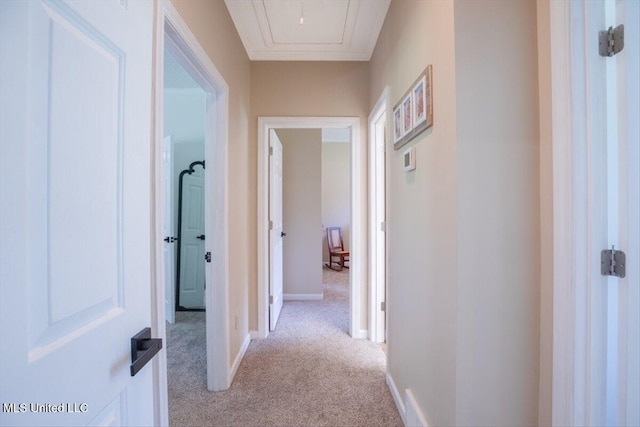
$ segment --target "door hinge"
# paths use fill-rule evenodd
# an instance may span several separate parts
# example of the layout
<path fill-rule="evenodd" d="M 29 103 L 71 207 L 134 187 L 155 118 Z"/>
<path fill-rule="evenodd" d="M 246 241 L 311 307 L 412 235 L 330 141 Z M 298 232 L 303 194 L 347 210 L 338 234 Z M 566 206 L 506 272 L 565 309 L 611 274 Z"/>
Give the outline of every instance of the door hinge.
<path fill-rule="evenodd" d="M 384 221 L 380 223 L 380 231 L 382 232 L 386 232 L 386 221 Z"/>
<path fill-rule="evenodd" d="M 626 254 L 622 251 L 616 250 L 614 245 L 611 250 L 603 250 L 601 253 L 601 274 L 607 276 L 615 276 L 619 278 L 624 278 L 626 275 Z"/>
<path fill-rule="evenodd" d="M 273 304 L 274 302 L 274 300 L 273 295 L 270 295 L 269 298 L 269 304 Z"/>
<path fill-rule="evenodd" d="M 269 230 L 273 230 L 273 221 L 270 220 L 269 223 Z"/>
<path fill-rule="evenodd" d="M 269 148 L 269 154 L 270 156 L 273 155 L 273 148 L 271 145 Z"/>
<path fill-rule="evenodd" d="M 386 312 L 386 301 L 382 301 L 380 304 L 380 310 L 384 312 Z"/>
<path fill-rule="evenodd" d="M 211 252 L 206 252 L 205 256 L 205 260 L 207 263 L 211 263 L 212 259 L 212 257 Z"/>
<path fill-rule="evenodd" d="M 599 54 L 604 57 L 612 57 L 624 49 L 624 25 L 620 25 L 615 28 L 611 27 L 607 30 L 599 32 Z"/>

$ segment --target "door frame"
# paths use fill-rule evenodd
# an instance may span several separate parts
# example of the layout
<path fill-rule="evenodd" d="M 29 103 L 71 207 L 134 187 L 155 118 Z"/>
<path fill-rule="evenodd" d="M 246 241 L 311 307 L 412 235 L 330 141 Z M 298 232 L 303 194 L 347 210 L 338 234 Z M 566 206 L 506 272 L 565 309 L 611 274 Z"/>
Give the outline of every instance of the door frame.
<path fill-rule="evenodd" d="M 589 99 L 591 88 L 586 84 L 589 71 L 584 68 L 586 43 L 598 43 L 595 31 L 585 26 L 585 16 L 589 16 L 589 2 L 538 2 L 538 29 L 548 28 L 548 33 L 539 36 L 540 92 L 541 153 L 542 253 L 541 345 L 541 376 L 546 371 L 551 383 L 550 387 L 541 387 L 541 406 L 545 391 L 551 391 L 550 408 L 552 426 L 588 424 L 592 413 L 600 409 L 591 407 L 589 395 L 592 385 L 589 369 L 594 360 L 602 360 L 602 356 L 591 350 L 608 344 L 598 335 L 593 342 L 590 330 L 591 319 L 598 315 L 586 301 L 593 297 L 584 286 L 585 279 L 595 267 L 589 256 L 590 245 L 599 244 L 590 240 L 591 218 L 584 208 L 592 184 L 584 177 L 590 173 L 590 159 L 584 155 L 583 143 L 593 137 L 588 108 L 585 108 L 583 99 Z M 553 306 L 553 319 L 545 330 L 547 324 L 545 307 Z M 544 175 L 551 170 L 551 179 Z M 545 271 L 551 272 L 547 278 Z"/>
<path fill-rule="evenodd" d="M 552 272 L 551 295 L 553 309 L 552 334 L 552 397 L 551 408 L 552 426 L 574 425 L 578 405 L 575 399 L 575 388 L 587 386 L 583 377 L 576 372 L 576 354 L 580 350 L 576 343 L 578 335 L 584 336 L 583 326 L 578 322 L 577 289 L 576 271 L 586 271 L 578 255 L 576 221 L 582 221 L 576 205 L 576 189 L 574 185 L 578 167 L 574 137 L 577 109 L 574 104 L 573 81 L 575 30 L 572 18 L 573 11 L 571 2 L 549 2 L 549 38 L 555 47 L 549 53 L 548 83 L 546 87 L 549 105 L 548 128 L 541 130 L 549 132 L 551 148 L 543 160 L 552 163 L 551 200 L 546 201 L 552 205 L 552 254 L 551 258 L 542 253 L 542 264 L 551 265 Z M 566 260 L 569 262 L 554 262 L 554 260 Z"/>
<path fill-rule="evenodd" d="M 388 302 L 383 313 L 380 309 L 381 303 L 387 300 L 386 284 L 388 280 L 388 269 L 385 268 L 383 280 L 379 280 L 379 273 L 376 260 L 379 247 L 378 235 L 381 231 L 385 234 L 384 251 L 384 265 L 388 265 L 388 238 L 386 225 L 388 212 L 387 205 L 386 188 L 388 188 L 387 175 L 388 166 L 387 143 L 390 139 L 389 127 L 385 126 L 382 151 L 380 147 L 380 140 L 376 137 L 379 133 L 376 128 L 384 118 L 384 123 L 389 123 L 390 118 L 388 107 L 389 86 L 386 86 L 368 117 L 368 131 L 369 145 L 368 149 L 369 191 L 369 234 L 368 238 L 369 258 L 369 280 L 368 284 L 369 302 L 369 339 L 374 342 L 381 343 L 386 341 Z M 385 224 L 384 231 L 380 229 L 380 220 L 376 214 L 380 197 L 384 204 L 384 220 Z M 383 180 L 384 184 L 383 194 L 381 196 L 376 184 L 379 180 Z M 378 167 L 381 155 L 385 168 L 382 172 Z"/>
<path fill-rule="evenodd" d="M 258 243 L 258 273 L 257 277 L 258 283 L 257 301 L 258 305 L 258 325 L 257 338 L 266 338 L 269 334 L 269 217 L 268 200 L 269 172 L 268 168 L 269 154 L 269 130 L 274 129 L 339 128 L 351 127 L 351 212 L 350 285 L 350 335 L 355 338 L 367 338 L 368 330 L 361 330 L 360 314 L 361 316 L 361 287 L 353 285 L 365 283 L 367 254 L 365 225 L 367 220 L 366 189 L 366 142 L 360 139 L 360 117 L 258 117 L 258 145 L 257 149 L 258 163 L 257 183 L 258 199 L 257 221 Z"/>
<path fill-rule="evenodd" d="M 205 274 L 209 286 L 206 293 L 207 388 L 212 391 L 225 390 L 231 385 L 232 375 L 229 362 L 229 345 L 228 251 L 228 197 L 227 158 L 229 103 L 229 87 L 222 76 L 169 0 L 161 0 L 157 3 L 155 35 L 155 67 L 154 142 L 153 146 L 154 172 L 153 205 L 156 211 L 151 213 L 153 246 L 153 263 L 152 268 L 153 280 L 156 285 L 153 291 L 153 317 L 155 332 L 166 340 L 164 263 L 163 254 L 164 194 L 162 148 L 164 132 L 164 50 L 169 45 L 178 50 L 180 62 L 186 70 L 203 89 L 207 95 L 205 142 L 205 157 L 212 166 L 205 179 L 205 188 L 209 189 L 205 195 L 205 210 L 211 218 L 205 222 L 205 234 L 217 237 L 206 241 L 205 251 L 210 251 L 214 254 L 212 263 L 207 264 Z M 167 362 L 164 350 L 155 368 L 155 397 L 159 412 L 157 416 L 158 424 L 168 426 Z"/>

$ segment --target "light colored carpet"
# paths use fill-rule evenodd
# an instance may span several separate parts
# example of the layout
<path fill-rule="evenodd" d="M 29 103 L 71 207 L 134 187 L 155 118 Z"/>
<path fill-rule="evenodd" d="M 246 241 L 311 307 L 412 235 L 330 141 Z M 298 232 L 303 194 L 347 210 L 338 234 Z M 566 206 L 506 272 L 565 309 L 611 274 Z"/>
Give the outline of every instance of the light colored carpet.
<path fill-rule="evenodd" d="M 240 366 L 231 388 L 222 392 L 208 392 L 206 386 L 204 312 L 177 312 L 177 322 L 169 327 L 167 340 L 169 387 L 169 410 L 171 426 L 401 426 L 403 425 L 385 381 L 385 357 L 380 347 L 370 341 L 350 338 L 348 334 L 348 270 L 338 273 L 325 268 L 323 274 L 325 282 L 323 301 L 285 302 L 276 330 L 266 339 L 252 341 Z"/>

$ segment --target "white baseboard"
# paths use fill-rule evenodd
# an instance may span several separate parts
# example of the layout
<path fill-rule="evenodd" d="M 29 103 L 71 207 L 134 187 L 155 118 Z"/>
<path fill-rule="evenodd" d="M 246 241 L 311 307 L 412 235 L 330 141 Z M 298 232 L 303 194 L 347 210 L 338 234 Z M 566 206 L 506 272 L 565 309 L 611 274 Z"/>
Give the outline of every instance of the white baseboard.
<path fill-rule="evenodd" d="M 360 330 L 358 336 L 358 338 L 363 339 L 367 339 L 369 338 L 369 334 L 368 330 Z"/>
<path fill-rule="evenodd" d="M 405 389 L 405 418 L 404 422 L 407 427 L 429 427 L 426 419 L 410 389 Z"/>
<path fill-rule="evenodd" d="M 318 300 L 322 300 L 323 298 L 323 294 L 321 293 L 319 294 L 284 294 L 283 297 L 284 301 L 301 301 Z"/>
<path fill-rule="evenodd" d="M 249 336 L 251 341 L 252 340 L 259 339 L 260 337 L 259 332 L 257 331 L 249 331 Z"/>
<path fill-rule="evenodd" d="M 401 417 L 404 425 L 407 426 L 406 417 L 406 412 L 405 405 L 401 396 L 400 395 L 393 379 L 388 371 L 386 374 L 386 381 Z"/>
<path fill-rule="evenodd" d="M 240 364 L 243 358 L 250 343 L 250 334 L 247 334 L 240 349 L 235 358 L 229 374 L 228 384 L 231 385 L 236 374 Z"/>

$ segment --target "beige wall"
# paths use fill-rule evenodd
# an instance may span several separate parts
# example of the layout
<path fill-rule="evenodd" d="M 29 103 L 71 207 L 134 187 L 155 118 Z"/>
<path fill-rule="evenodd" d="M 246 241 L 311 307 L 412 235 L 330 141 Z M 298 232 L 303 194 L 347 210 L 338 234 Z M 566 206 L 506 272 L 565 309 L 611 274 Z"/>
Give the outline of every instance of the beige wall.
<path fill-rule="evenodd" d="M 393 1 L 371 63 L 370 107 L 387 84 L 390 88 L 390 101 L 393 106 L 427 64 L 433 64 L 434 92 L 434 126 L 408 144 L 416 148 L 416 171 L 408 174 L 402 170 L 401 151 L 391 151 L 389 169 L 389 320 L 388 369 L 402 395 L 410 387 L 431 425 L 534 425 L 538 422 L 540 210 L 539 197 L 536 12 L 534 0 L 458 0 L 454 2 Z M 500 49 L 485 49 L 487 41 Z"/>
<path fill-rule="evenodd" d="M 553 224 L 552 137 L 551 128 L 553 107 L 551 96 L 551 68 L 550 5 L 549 0 L 537 0 L 539 96 L 540 145 L 539 163 L 540 197 L 540 330 L 539 409 L 539 426 L 548 426 L 552 424 L 552 392 L 553 306 Z"/>
<path fill-rule="evenodd" d="M 338 116 L 359 117 L 361 122 L 360 138 L 366 138 L 367 119 L 369 112 L 369 64 L 365 62 L 285 62 L 251 62 L 251 110 L 249 136 L 251 142 L 249 154 L 250 164 L 249 193 L 253 195 L 249 205 L 249 210 L 252 214 L 249 228 L 250 244 L 252 248 L 257 248 L 257 225 L 255 212 L 257 208 L 257 149 L 256 145 L 258 116 L 295 116 L 334 117 Z M 251 272 L 250 283 L 254 284 L 250 289 L 249 301 L 250 307 L 250 330 L 257 330 L 257 285 L 256 256 L 254 252 L 250 257 Z M 367 296 L 366 283 L 361 283 L 361 325 L 367 325 Z M 366 186 L 360 190 L 366 201 Z M 365 183 L 367 170 L 362 170 L 362 176 Z M 362 152 L 361 156 L 366 157 L 366 152 Z"/>
<path fill-rule="evenodd" d="M 399 151 L 389 150 L 388 225 L 388 369 L 402 397 L 406 388 L 411 388 L 430 425 L 455 425 L 456 397 L 456 305 L 457 271 L 456 184 L 457 162 L 456 150 L 454 41 L 453 26 L 453 2 L 439 1 L 402 0 L 392 2 L 371 62 L 370 108 L 372 108 L 385 86 L 389 86 L 389 100 L 391 108 L 428 64 L 433 64 L 434 90 L 434 125 Z M 403 171 L 402 152 L 412 146 L 416 147 L 416 170 L 409 173 Z"/>
<path fill-rule="evenodd" d="M 321 129 L 281 129 L 276 131 L 283 147 L 283 230 L 287 233 L 283 245 L 283 294 L 322 294 L 321 240 L 322 236 L 321 221 L 322 180 L 321 161 L 322 152 Z"/>
<path fill-rule="evenodd" d="M 457 410 L 456 423 L 460 425 L 535 425 L 538 420 L 540 219 L 539 190 L 539 151 L 536 2 L 532 0 L 455 0 L 456 111 L 458 162 L 458 273 Z M 480 39 L 483 45 L 500 46 L 500 49 L 478 49 Z"/>
<path fill-rule="evenodd" d="M 255 236 L 249 242 L 250 223 L 255 225 L 255 216 L 250 213 L 249 200 L 255 199 L 255 164 L 250 164 L 248 122 L 249 112 L 250 62 L 223 1 L 197 0 L 171 0 L 174 6 L 229 86 L 229 144 L 228 148 L 229 168 L 229 213 L 229 237 L 230 251 L 229 264 L 230 344 L 230 361 L 234 360 L 249 330 L 248 288 L 251 278 L 255 284 Z M 238 328 L 234 328 L 236 316 L 238 320 Z M 252 178 L 253 188 L 248 184 Z"/>
<path fill-rule="evenodd" d="M 349 143 L 322 143 L 322 225 L 326 227 L 337 226 L 342 228 L 343 243 L 347 251 L 350 247 L 351 196 L 350 187 L 350 153 L 351 147 Z M 326 231 L 323 231 L 322 242 L 322 259 L 328 263 L 328 249 L 326 235 Z"/>

